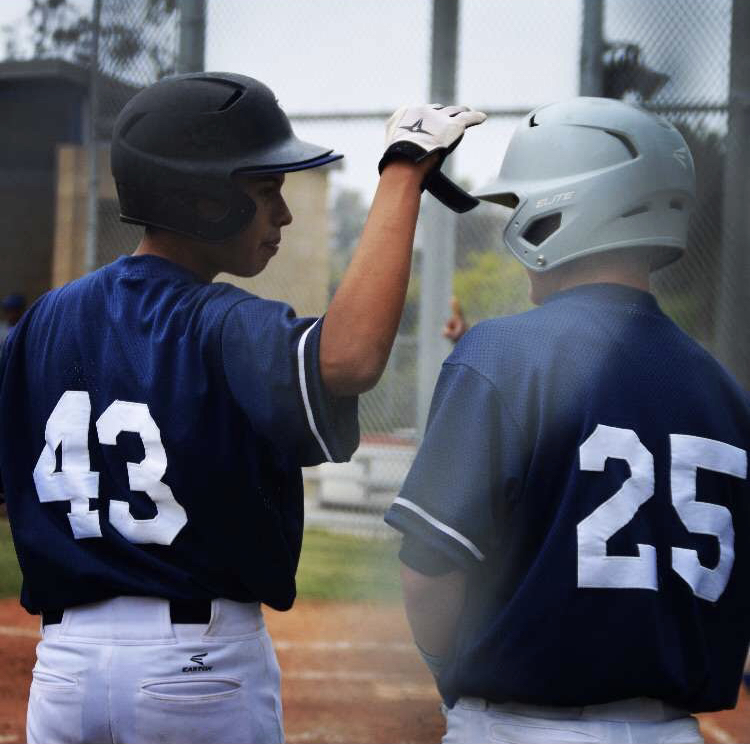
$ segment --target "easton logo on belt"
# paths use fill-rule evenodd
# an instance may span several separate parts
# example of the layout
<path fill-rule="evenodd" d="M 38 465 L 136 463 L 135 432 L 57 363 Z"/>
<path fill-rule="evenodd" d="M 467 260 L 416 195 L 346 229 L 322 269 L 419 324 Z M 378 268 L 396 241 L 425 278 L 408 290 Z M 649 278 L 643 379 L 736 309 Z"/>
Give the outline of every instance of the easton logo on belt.
<path fill-rule="evenodd" d="M 207 657 L 207 651 L 190 657 L 190 661 L 194 662 L 195 666 L 186 666 L 181 669 L 183 673 L 199 672 L 204 671 L 211 671 L 213 667 L 205 664 L 203 660 L 206 655 Z"/>

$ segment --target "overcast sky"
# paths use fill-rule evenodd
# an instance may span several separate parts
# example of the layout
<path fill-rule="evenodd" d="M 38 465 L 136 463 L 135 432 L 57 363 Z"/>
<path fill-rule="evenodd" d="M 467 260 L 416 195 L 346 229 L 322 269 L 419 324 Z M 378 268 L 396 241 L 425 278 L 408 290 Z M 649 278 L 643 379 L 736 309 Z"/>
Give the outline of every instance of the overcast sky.
<path fill-rule="evenodd" d="M 271 86 L 287 113 L 307 112 L 393 110 L 402 104 L 428 100 L 432 0 L 207 0 L 206 68 L 234 71 L 257 77 Z M 462 0 L 459 29 L 458 101 L 480 109 L 527 108 L 577 94 L 582 0 Z M 703 101 L 726 99 L 730 0 L 606 0 L 605 34 L 609 39 L 640 42 L 645 62 L 672 76 L 664 94 Z M 294 123 L 299 136 L 335 148 L 346 155 L 342 168 L 334 174 L 334 185 L 373 190 L 377 179 L 376 165 L 382 150 L 384 121 Z M 496 116 L 469 134 L 453 157 L 457 175 L 477 186 L 494 177 L 516 120 Z M 0 0 L 0 27 L 25 19 L 30 0 Z M 91 0 L 79 0 L 85 8 Z"/>
<path fill-rule="evenodd" d="M 261 0 L 239 3 L 235 0 L 208 0 L 207 67 L 217 69 L 232 69 L 257 77 L 271 86 L 288 112 L 392 110 L 403 104 L 428 100 L 430 80 L 431 1 L 427 0 Z M 476 108 L 524 108 L 577 93 L 580 0 L 463 0 L 459 26 L 458 101 Z M 376 165 L 382 146 L 384 127 L 384 122 L 294 124 L 301 136 L 341 150 L 346 156 L 343 170 L 335 175 L 334 182 L 373 190 L 377 177 Z M 457 174 L 477 185 L 493 178 L 516 120 L 496 118 L 469 133 L 454 157 Z"/>

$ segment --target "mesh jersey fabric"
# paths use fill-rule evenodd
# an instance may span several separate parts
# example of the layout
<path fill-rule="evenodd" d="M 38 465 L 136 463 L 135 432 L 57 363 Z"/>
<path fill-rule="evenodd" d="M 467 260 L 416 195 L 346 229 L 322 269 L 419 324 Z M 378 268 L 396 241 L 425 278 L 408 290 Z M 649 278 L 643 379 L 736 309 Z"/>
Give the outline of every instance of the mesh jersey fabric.
<path fill-rule="evenodd" d="M 697 499 L 721 506 L 732 514 L 734 561 L 726 588 L 715 603 L 699 597 L 672 567 L 672 548 L 696 551 L 700 565 L 713 570 L 719 559 L 719 542 L 715 536 L 688 529 L 677 513 L 670 490 L 670 435 L 689 435 L 722 443 L 734 451 L 750 450 L 750 408 L 748 397 L 724 369 L 662 313 L 652 295 L 623 285 L 591 284 L 557 293 L 531 312 L 482 322 L 467 333 L 445 362 L 434 395 L 424 441 L 400 493 L 385 520 L 405 535 L 402 560 L 426 575 L 457 568 L 467 571 L 467 600 L 459 624 L 456 644 L 441 673 L 438 687 L 450 707 L 460 695 L 541 705 L 589 705 L 634 697 L 652 697 L 694 712 L 733 707 L 736 701 L 743 660 L 750 638 L 750 494 L 748 480 L 701 468 L 696 472 Z M 600 425 L 632 431 L 653 457 L 654 491 L 619 528 L 605 534 L 606 556 L 638 556 L 639 545 L 655 545 L 657 588 L 594 588 L 578 585 L 578 533 L 582 522 L 614 495 L 633 474 L 625 460 L 609 456 L 601 472 L 583 471 L 579 451 Z"/>
<path fill-rule="evenodd" d="M 54 610 L 120 595 L 156 596 L 174 600 L 224 598 L 240 601 L 262 601 L 279 610 L 293 603 L 303 524 L 301 465 L 348 459 L 358 443 L 357 398 L 329 398 L 320 380 L 318 354 L 322 321 L 299 317 L 284 303 L 263 300 L 226 283 L 206 283 L 176 264 L 154 256 L 123 257 L 92 274 L 41 297 L 26 314 L 3 351 L 0 373 L 0 469 L 14 541 L 23 573 L 22 605 L 31 612 Z M 54 408 L 66 391 L 79 391 L 91 401 L 87 436 L 91 471 L 98 474 L 98 491 L 88 506 L 97 511 L 101 537 L 73 538 L 69 501 L 40 502 L 33 474 L 45 445 L 45 429 Z M 166 468 L 161 478 L 186 513 L 187 522 L 170 544 L 137 544 L 125 538 L 112 524 L 112 504 L 123 501 L 135 521 L 157 517 L 155 502 L 133 482 L 132 465 L 145 462 L 144 439 L 136 431 L 122 430 L 113 444 L 102 444 L 98 432 L 99 417 L 117 400 L 145 406 L 163 444 Z M 81 467 L 80 454 L 67 439 L 55 451 L 55 474 Z"/>

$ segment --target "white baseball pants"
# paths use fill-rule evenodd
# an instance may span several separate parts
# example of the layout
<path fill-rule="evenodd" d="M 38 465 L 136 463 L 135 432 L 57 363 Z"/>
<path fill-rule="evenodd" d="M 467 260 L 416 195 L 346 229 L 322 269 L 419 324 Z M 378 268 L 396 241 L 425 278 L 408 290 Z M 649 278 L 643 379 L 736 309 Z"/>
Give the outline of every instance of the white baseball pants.
<path fill-rule="evenodd" d="M 645 698 L 637 698 L 605 704 L 573 708 L 564 708 L 523 705 L 515 703 L 493 704 L 477 698 L 461 698 L 452 709 L 445 709 L 447 726 L 442 744 L 704 744 L 696 719 L 685 712 L 670 707 L 656 700 Z"/>
<path fill-rule="evenodd" d="M 27 744 L 99 743 L 140 744 L 159 742 L 166 744 L 279 744 L 283 739 L 279 665 L 258 605 L 214 599 L 209 625 L 172 625 L 168 601 L 154 598 L 123 597 L 66 610 L 60 624 L 44 626 L 31 686 L 27 719 Z"/>

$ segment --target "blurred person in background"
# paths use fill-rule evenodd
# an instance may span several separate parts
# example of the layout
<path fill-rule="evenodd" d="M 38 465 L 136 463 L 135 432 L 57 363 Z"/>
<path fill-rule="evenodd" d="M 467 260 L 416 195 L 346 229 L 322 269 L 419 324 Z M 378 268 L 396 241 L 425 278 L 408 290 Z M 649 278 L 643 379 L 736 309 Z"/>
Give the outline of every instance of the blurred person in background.
<path fill-rule="evenodd" d="M 1 307 L 2 311 L 2 320 L 0 320 L 0 346 L 2 345 L 10 332 L 16 325 L 22 316 L 26 308 L 26 298 L 21 294 L 17 293 L 13 293 L 6 296 L 2 301 Z"/>
<path fill-rule="evenodd" d="M 520 123 L 508 147 L 497 179 L 475 194 L 505 213 L 504 243 L 527 270 L 534 311 L 467 325 L 457 304 L 443 332 L 458 344 L 445 362 L 436 387 L 423 443 L 386 521 L 404 534 L 400 553 L 405 604 L 412 631 L 445 701 L 447 728 L 443 744 L 484 744 L 488 742 L 702 742 L 694 713 L 735 707 L 750 635 L 750 487 L 748 479 L 750 399 L 731 375 L 662 312 L 650 290 L 650 274 L 683 255 L 696 182 L 691 155 L 680 133 L 668 121 L 628 104 L 608 99 L 579 98 L 535 109 Z"/>

